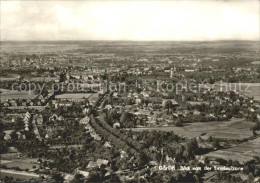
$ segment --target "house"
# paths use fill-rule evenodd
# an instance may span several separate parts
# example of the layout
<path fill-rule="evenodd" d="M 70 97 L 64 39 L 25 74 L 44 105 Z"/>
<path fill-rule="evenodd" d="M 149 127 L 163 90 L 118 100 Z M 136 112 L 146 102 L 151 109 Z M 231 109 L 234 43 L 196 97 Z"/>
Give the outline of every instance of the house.
<path fill-rule="evenodd" d="M 64 117 L 62 116 L 60 116 L 56 119 L 59 121 L 65 120 L 64 119 Z"/>
<path fill-rule="evenodd" d="M 142 102 L 142 99 L 138 98 L 136 98 L 136 103 L 139 104 Z"/>
<path fill-rule="evenodd" d="M 86 115 L 88 111 L 88 108 L 83 108 L 82 111 L 83 114 Z"/>
<path fill-rule="evenodd" d="M 89 123 L 90 119 L 87 115 L 86 117 L 85 117 L 79 121 L 79 124 L 84 124 L 84 125 Z"/>
<path fill-rule="evenodd" d="M 100 168 L 102 164 L 103 165 L 107 165 L 109 161 L 104 159 L 97 159 L 97 161 L 96 162 L 92 161 L 90 161 L 87 167 L 88 168 L 93 168 L 97 167 Z"/>
<path fill-rule="evenodd" d="M 132 93 L 128 93 L 127 97 L 130 98 L 132 97 Z"/>
<path fill-rule="evenodd" d="M 195 115 L 200 115 L 202 113 L 200 111 L 196 110 L 192 113 Z"/>
<path fill-rule="evenodd" d="M 133 94 L 133 97 L 138 98 L 138 95 L 135 91 Z"/>
<path fill-rule="evenodd" d="M 192 69 L 185 69 L 185 72 L 194 72 L 196 70 Z"/>
<path fill-rule="evenodd" d="M 43 119 L 42 115 L 38 115 L 36 118 L 36 122 L 38 125 L 42 125 L 43 123 Z"/>
<path fill-rule="evenodd" d="M 113 95 L 114 98 L 118 98 L 118 93 L 116 92 L 114 92 Z"/>
<path fill-rule="evenodd" d="M 257 116 L 258 121 L 260 121 L 260 115 L 258 113 Z"/>
<path fill-rule="evenodd" d="M 95 140 L 100 141 L 101 139 L 101 137 L 94 131 L 92 131 L 92 127 L 90 132 L 91 138 L 92 136 Z"/>
<path fill-rule="evenodd" d="M 17 102 L 15 100 L 11 100 L 10 102 L 11 106 L 17 106 Z"/>
<path fill-rule="evenodd" d="M 9 105 L 9 103 L 8 102 L 4 102 L 4 107 L 8 107 Z"/>
<path fill-rule="evenodd" d="M 120 151 L 120 157 L 121 159 L 126 158 L 128 157 L 127 153 L 124 151 Z"/>
<path fill-rule="evenodd" d="M 211 118 L 212 117 L 215 118 L 215 115 L 211 113 L 209 114 Z"/>
<path fill-rule="evenodd" d="M 50 138 L 55 135 L 54 134 L 54 133 L 52 129 L 48 128 L 46 130 L 47 132 L 45 136 L 46 139 Z"/>
<path fill-rule="evenodd" d="M 57 100 L 53 100 L 53 105 L 55 106 L 55 110 L 56 109 L 61 106 L 71 106 L 72 104 L 72 102 L 70 101 L 63 100 L 65 101 Z"/>
<path fill-rule="evenodd" d="M 106 141 L 104 145 L 104 147 L 112 147 L 108 141 Z"/>
<path fill-rule="evenodd" d="M 147 92 L 143 91 L 139 94 L 141 94 L 146 98 L 150 97 L 149 96 L 149 94 Z"/>
<path fill-rule="evenodd" d="M 56 121 L 58 119 L 58 115 L 57 114 L 53 114 L 53 115 L 49 117 L 49 121 Z"/>
<path fill-rule="evenodd" d="M 113 126 L 113 128 L 120 128 L 120 123 L 114 123 Z"/>
<path fill-rule="evenodd" d="M 163 99 L 162 102 L 162 106 L 165 106 L 167 101 L 171 101 L 171 102 L 173 106 L 178 106 L 179 105 L 176 101 L 175 99 Z"/>
<path fill-rule="evenodd" d="M 26 112 L 25 115 L 25 117 L 30 118 L 31 116 L 29 112 Z"/>
<path fill-rule="evenodd" d="M 221 112 L 221 114 L 225 114 L 227 112 L 223 109 Z"/>
<path fill-rule="evenodd" d="M 29 123 L 29 117 L 28 119 L 27 117 L 23 119 L 24 123 L 27 124 Z"/>
<path fill-rule="evenodd" d="M 11 137 L 9 133 L 6 133 L 4 137 L 5 140 L 11 140 Z"/>
<path fill-rule="evenodd" d="M 18 131 L 19 132 L 16 132 L 18 139 L 22 139 L 25 140 L 25 138 L 26 140 L 25 135 Z"/>
<path fill-rule="evenodd" d="M 192 106 L 198 106 L 203 104 L 208 105 L 209 105 L 209 102 L 197 102 L 191 101 L 187 101 L 188 104 Z"/>
<path fill-rule="evenodd" d="M 82 175 L 86 178 L 89 176 L 89 172 L 80 170 L 76 170 L 76 172 Z"/>
<path fill-rule="evenodd" d="M 109 104 L 105 106 L 105 109 L 109 109 L 108 110 L 112 109 L 112 106 Z"/>

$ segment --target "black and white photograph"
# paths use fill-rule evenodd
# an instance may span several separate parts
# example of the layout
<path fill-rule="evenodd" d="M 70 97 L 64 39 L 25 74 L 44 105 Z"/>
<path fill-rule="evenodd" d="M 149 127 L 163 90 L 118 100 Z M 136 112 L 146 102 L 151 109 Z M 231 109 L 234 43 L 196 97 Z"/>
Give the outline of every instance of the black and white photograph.
<path fill-rule="evenodd" d="M 0 0 L 0 183 L 260 183 L 260 0 L 254 0 L 24 0 Z"/>

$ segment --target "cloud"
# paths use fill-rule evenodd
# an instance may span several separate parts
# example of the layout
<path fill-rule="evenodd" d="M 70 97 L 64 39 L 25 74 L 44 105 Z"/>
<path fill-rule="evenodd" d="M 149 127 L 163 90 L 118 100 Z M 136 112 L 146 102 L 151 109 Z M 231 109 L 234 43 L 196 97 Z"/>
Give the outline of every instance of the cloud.
<path fill-rule="evenodd" d="M 207 1 L 3 1 L 1 5 L 1 40 L 100 40 L 205 40 L 228 39 L 247 39 L 254 40 L 259 39 L 259 1 L 253 0 L 245 2 L 241 1 L 217 1 L 209 0 Z"/>

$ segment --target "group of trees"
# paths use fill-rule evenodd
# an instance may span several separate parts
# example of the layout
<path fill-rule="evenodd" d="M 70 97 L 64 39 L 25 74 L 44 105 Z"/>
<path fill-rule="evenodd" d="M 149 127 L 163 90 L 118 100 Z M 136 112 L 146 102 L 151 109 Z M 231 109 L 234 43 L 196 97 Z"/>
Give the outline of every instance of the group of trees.
<path fill-rule="evenodd" d="M 103 140 L 99 141 L 94 140 L 90 135 L 91 134 L 88 134 L 85 139 L 85 140 L 81 145 L 77 146 L 75 145 L 71 146 L 67 145 L 63 147 L 57 148 L 52 148 L 52 149 L 48 151 L 44 158 L 51 160 L 53 161 L 51 161 L 46 162 L 44 159 L 41 165 L 43 168 L 47 167 L 51 169 L 55 169 L 60 172 L 62 172 L 73 173 L 77 167 L 80 170 L 85 170 L 89 163 L 89 161 L 95 161 L 98 159 L 105 159 L 109 161 L 110 162 L 114 160 L 120 159 L 120 153 L 112 147 L 111 148 L 107 147 L 104 146 L 104 142 Z"/>
<path fill-rule="evenodd" d="M 101 115 L 110 126 L 113 126 L 114 123 L 120 123 L 120 127 L 125 128 L 132 128 L 136 126 L 136 116 L 133 114 L 126 111 L 118 112 L 118 110 L 114 108 L 109 110 L 103 109 L 100 113 L 100 117 Z"/>
<path fill-rule="evenodd" d="M 91 124 L 95 130 L 96 130 L 98 134 L 101 134 L 104 138 L 110 142 L 119 149 L 121 149 L 135 156 L 138 156 L 138 152 L 133 148 L 130 147 L 127 143 L 116 136 L 111 132 L 113 128 L 108 128 L 109 125 L 102 124 L 102 125 L 95 119 L 93 115 L 91 115 Z M 104 127 L 105 126 L 107 127 Z"/>
<path fill-rule="evenodd" d="M 125 111 L 125 112 L 122 113 L 120 117 L 120 121 L 119 119 L 121 127 L 126 128 L 131 128 L 135 127 L 136 123 L 136 119 L 134 114 L 130 113 Z"/>
<path fill-rule="evenodd" d="M 140 143 L 136 140 L 135 140 L 127 135 L 126 135 L 122 133 L 118 130 L 114 128 L 113 128 L 109 125 L 108 124 L 106 120 L 103 115 L 100 115 L 100 121 L 102 124 L 102 126 L 114 135 L 119 138 L 126 142 L 133 148 L 140 152 L 142 152 L 148 157 L 152 159 L 154 159 L 155 155 L 151 153 L 147 149 L 142 147 Z M 121 118 L 120 119 L 121 121 Z"/>
<path fill-rule="evenodd" d="M 147 161 L 143 162 L 143 163 L 147 163 L 148 160 L 151 159 L 150 160 L 155 158 L 155 155 L 151 153 L 148 149 L 142 147 L 140 143 L 126 135 L 123 134 L 117 130 L 108 125 L 104 118 L 101 116 L 99 121 L 98 121 L 93 117 L 95 116 L 91 116 L 91 123 L 97 132 L 102 135 L 105 139 L 111 142 L 115 146 L 119 149 L 121 149 L 125 151 L 126 152 L 128 152 L 136 157 L 142 156 L 144 161 L 144 157 Z M 143 153 L 144 155 L 144 156 L 142 155 Z"/>
<path fill-rule="evenodd" d="M 55 109 L 54 110 L 56 114 L 61 115 L 65 117 L 84 117 L 83 111 L 83 107 L 79 104 L 74 102 L 73 101 L 71 106 L 59 106 Z"/>
<path fill-rule="evenodd" d="M 199 148 L 197 140 L 195 138 L 188 140 L 186 140 L 180 137 L 173 132 L 155 131 L 146 131 L 138 132 L 131 132 L 131 131 L 127 133 L 129 133 L 138 135 L 138 140 L 143 142 L 143 146 L 147 148 L 152 148 L 150 147 L 156 148 L 159 153 L 163 148 L 163 157 L 161 156 L 157 156 L 157 160 L 161 160 L 162 157 L 164 161 L 166 155 L 170 156 L 168 157 L 176 158 L 177 161 L 184 161 L 193 160 L 195 155 L 198 155 L 200 152 L 200 148 Z"/>
<path fill-rule="evenodd" d="M 171 100 L 167 100 L 165 103 L 164 108 L 168 109 L 167 110 L 167 114 L 169 114 L 169 110 L 172 109 L 173 109 L 174 106 Z"/>
<path fill-rule="evenodd" d="M 89 135 L 89 134 L 86 133 L 86 130 L 83 124 L 79 124 L 79 122 L 78 121 L 65 119 L 64 121 L 60 122 L 61 128 L 56 128 L 58 129 L 53 128 L 53 135 L 46 140 L 49 143 L 55 145 L 55 144 L 59 145 L 60 144 L 69 145 L 82 144 Z M 45 134 L 47 133 L 47 130 L 43 128 L 42 129 L 42 133 Z"/>
<path fill-rule="evenodd" d="M 219 139 L 215 138 L 211 136 L 208 138 L 208 141 L 212 143 L 213 148 L 217 149 L 221 148 L 220 142 Z"/>

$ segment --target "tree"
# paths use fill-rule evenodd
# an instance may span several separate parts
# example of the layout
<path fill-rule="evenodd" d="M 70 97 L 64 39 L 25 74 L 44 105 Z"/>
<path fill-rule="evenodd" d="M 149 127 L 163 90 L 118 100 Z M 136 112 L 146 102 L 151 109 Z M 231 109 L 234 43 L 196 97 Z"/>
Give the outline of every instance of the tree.
<path fill-rule="evenodd" d="M 168 108 L 167 114 L 169 114 L 169 109 L 173 107 L 172 101 L 171 100 L 167 100 L 165 103 L 165 106 L 164 106 L 167 110 Z"/>
<path fill-rule="evenodd" d="M 89 175 L 88 178 L 88 182 L 102 182 L 104 177 L 104 175 L 102 171 L 100 170 L 92 170 Z"/>
<path fill-rule="evenodd" d="M 212 144 L 214 149 L 215 148 L 217 149 L 221 147 L 220 143 L 218 139 L 214 138 Z"/>
<path fill-rule="evenodd" d="M 127 112 L 123 112 L 120 118 L 120 123 L 125 123 L 127 119 L 129 113 Z"/>
<path fill-rule="evenodd" d="M 4 126 L 5 126 L 3 122 L 1 120 L 0 122 L 0 131 L 3 131 L 4 130 Z"/>
<path fill-rule="evenodd" d="M 73 178 L 72 183 L 76 183 L 83 182 L 84 178 L 85 177 L 81 174 L 77 173 L 74 177 L 74 180 Z"/>
<path fill-rule="evenodd" d="M 183 124 L 183 119 L 181 118 L 177 118 L 179 119 L 175 122 L 175 126 L 180 127 L 184 126 L 183 125 L 182 122 Z"/>
<path fill-rule="evenodd" d="M 24 123 L 20 117 L 18 120 L 17 118 L 17 121 L 15 123 L 14 129 L 17 131 L 21 129 L 23 129 L 24 125 Z"/>
<path fill-rule="evenodd" d="M 248 178 L 247 182 L 249 183 L 254 182 L 254 177 L 252 173 L 250 172 L 248 176 Z"/>
<path fill-rule="evenodd" d="M 213 142 L 213 139 L 211 135 L 208 139 L 208 142 Z"/>
<path fill-rule="evenodd" d="M 199 146 L 198 148 L 198 144 L 195 138 L 191 139 L 186 145 L 186 149 L 185 147 L 186 153 L 186 157 L 189 159 L 194 158 L 194 155 L 198 152 Z"/>
<path fill-rule="evenodd" d="M 120 183 L 121 181 L 119 177 L 117 176 L 119 175 L 113 174 L 105 181 L 103 182 L 106 183 Z"/>
<path fill-rule="evenodd" d="M 64 181 L 64 180 L 63 176 L 59 173 L 56 172 L 52 174 L 52 178 L 55 182 L 56 183 L 63 183 Z"/>
<path fill-rule="evenodd" d="M 126 112 L 123 112 L 120 118 L 120 122 L 123 127 L 125 127 L 130 128 L 135 126 L 136 122 L 136 120 L 134 114 Z"/>

